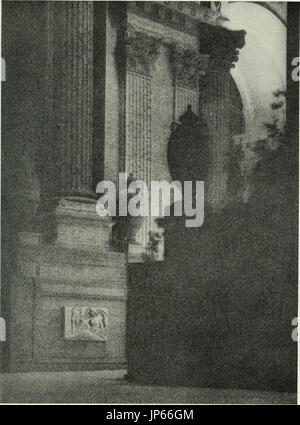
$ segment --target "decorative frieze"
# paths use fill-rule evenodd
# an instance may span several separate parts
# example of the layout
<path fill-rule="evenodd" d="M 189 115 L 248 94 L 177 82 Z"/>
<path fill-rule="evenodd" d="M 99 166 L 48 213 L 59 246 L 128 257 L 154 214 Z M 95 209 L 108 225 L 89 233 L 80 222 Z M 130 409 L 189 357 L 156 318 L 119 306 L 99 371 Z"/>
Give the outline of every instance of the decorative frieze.
<path fill-rule="evenodd" d="M 161 24 L 192 35 L 198 35 L 198 25 L 199 21 L 214 24 L 219 16 L 219 5 L 214 5 L 221 2 L 197 2 L 193 1 L 189 2 L 169 2 L 147 1 L 130 1 L 128 4 L 128 10 L 132 13 L 146 18 Z"/>

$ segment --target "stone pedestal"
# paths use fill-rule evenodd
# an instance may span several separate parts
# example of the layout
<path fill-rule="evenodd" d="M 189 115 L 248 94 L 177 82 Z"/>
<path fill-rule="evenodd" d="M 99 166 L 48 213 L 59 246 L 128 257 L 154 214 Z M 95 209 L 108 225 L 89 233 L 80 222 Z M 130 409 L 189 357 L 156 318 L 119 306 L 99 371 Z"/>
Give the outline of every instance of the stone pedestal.
<path fill-rule="evenodd" d="M 85 247 L 90 249 L 103 250 L 110 250 L 110 245 L 111 229 L 112 223 L 110 217 L 99 217 L 96 212 L 96 204 L 94 203 L 78 202 L 62 199 L 55 211 L 56 229 L 56 244 L 71 247 Z"/>
<path fill-rule="evenodd" d="M 127 297 L 126 280 L 126 260 L 124 254 L 113 252 L 95 245 L 80 246 L 80 237 L 72 239 L 67 247 L 65 235 L 61 236 L 61 243 L 50 244 L 45 241 L 40 233 L 20 233 L 17 257 L 19 266 L 11 283 L 10 298 L 8 302 L 11 307 L 10 328 L 10 372 L 34 371 L 122 369 L 126 366 L 125 344 L 126 340 L 126 301 Z"/>

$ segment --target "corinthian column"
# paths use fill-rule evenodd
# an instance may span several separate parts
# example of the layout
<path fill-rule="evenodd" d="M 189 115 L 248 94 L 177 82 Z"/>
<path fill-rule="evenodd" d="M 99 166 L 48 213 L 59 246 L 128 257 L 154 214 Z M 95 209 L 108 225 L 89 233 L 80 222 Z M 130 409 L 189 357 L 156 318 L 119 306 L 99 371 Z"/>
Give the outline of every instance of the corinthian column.
<path fill-rule="evenodd" d="M 61 55 L 61 75 L 58 75 L 61 94 L 58 122 L 59 128 L 60 158 L 61 162 L 60 173 L 60 195 L 66 197 L 77 197 L 90 198 L 94 196 L 92 189 L 92 129 L 93 85 L 93 1 L 66 2 L 61 3 L 59 17 L 62 35 L 59 45 L 63 51 L 56 53 Z"/>
<path fill-rule="evenodd" d="M 173 101 L 173 120 L 178 121 L 180 116 L 187 110 L 188 105 L 191 105 L 193 113 L 198 113 L 199 99 L 199 80 L 201 76 L 203 77 L 206 73 L 209 59 L 209 55 L 202 55 L 193 48 L 188 49 L 174 44 L 170 46 L 170 59 L 173 77 L 174 98 Z"/>
<path fill-rule="evenodd" d="M 123 49 L 125 53 L 125 58 L 124 69 L 121 70 L 125 85 L 125 95 L 124 104 L 125 108 L 124 119 L 124 136 L 121 159 L 123 163 L 121 167 L 125 170 L 128 175 L 133 174 L 139 179 L 150 185 L 151 179 L 151 160 L 152 102 L 152 77 L 155 64 L 160 52 L 161 40 L 146 33 L 138 31 L 135 27 L 127 24 Z M 151 227 L 151 220 L 148 216 L 143 222 L 136 234 L 133 243 L 130 248 L 130 251 L 137 251 L 144 249 L 148 242 L 149 234 Z M 117 54 L 122 57 L 122 52 L 117 51 Z"/>
<path fill-rule="evenodd" d="M 55 209 L 56 231 L 56 243 L 67 246 L 84 247 L 98 246 L 108 249 L 110 236 L 110 217 L 98 217 L 94 198 L 96 194 L 93 190 L 93 70 L 93 10 L 94 6 L 92 1 L 65 1 L 56 3 L 54 10 L 54 55 L 55 95 L 54 105 L 57 127 L 57 139 L 59 170 L 59 202 Z"/>
<path fill-rule="evenodd" d="M 201 53 L 209 54 L 210 58 L 207 75 L 202 82 L 202 88 L 200 91 L 200 105 L 210 131 L 211 141 L 211 171 L 208 180 L 208 199 L 211 205 L 215 208 L 220 208 L 225 206 L 228 201 L 227 187 L 228 175 L 228 159 L 230 143 L 230 130 L 229 126 L 230 114 L 229 102 L 230 98 L 230 69 L 234 67 L 238 59 L 239 51 L 245 44 L 245 31 L 232 31 L 222 27 L 216 27 L 206 24 L 200 24 L 199 41 L 199 48 Z"/>

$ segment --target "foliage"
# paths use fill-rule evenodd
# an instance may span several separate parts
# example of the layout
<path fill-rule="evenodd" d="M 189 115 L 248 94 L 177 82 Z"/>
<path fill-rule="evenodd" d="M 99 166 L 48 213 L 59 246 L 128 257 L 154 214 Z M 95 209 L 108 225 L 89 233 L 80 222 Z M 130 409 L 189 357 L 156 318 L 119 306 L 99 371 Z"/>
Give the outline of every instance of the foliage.
<path fill-rule="evenodd" d="M 149 234 L 149 240 L 148 244 L 146 248 L 146 251 L 143 256 L 143 260 L 146 261 L 156 261 L 158 257 L 159 253 L 159 246 L 162 238 L 162 234 L 158 231 L 150 231 Z"/>
<path fill-rule="evenodd" d="M 285 117 L 285 92 L 280 90 L 273 93 L 274 97 L 274 101 L 271 105 L 271 109 L 273 112 L 272 121 L 264 123 L 267 133 L 266 139 L 257 140 L 254 150 L 258 158 L 258 160 L 253 177 L 254 179 L 259 178 L 262 176 L 266 179 L 269 179 L 275 183 L 279 181 L 282 177 L 291 175 L 294 176 L 297 171 L 296 148 L 293 138 L 289 137 L 289 133 L 287 127 Z M 284 120 L 282 118 L 284 113 Z"/>

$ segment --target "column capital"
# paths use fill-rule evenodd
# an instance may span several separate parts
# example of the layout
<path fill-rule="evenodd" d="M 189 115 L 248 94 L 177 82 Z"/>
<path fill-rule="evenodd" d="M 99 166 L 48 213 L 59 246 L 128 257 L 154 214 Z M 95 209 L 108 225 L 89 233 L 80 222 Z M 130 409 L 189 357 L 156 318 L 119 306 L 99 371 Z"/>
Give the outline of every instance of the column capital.
<path fill-rule="evenodd" d="M 199 23 L 199 51 L 205 54 L 209 54 L 211 58 L 208 69 L 228 72 L 231 68 L 235 67 L 235 64 L 238 60 L 239 50 L 244 47 L 246 31 L 242 30 L 230 30 L 226 28 L 218 26 L 214 26 L 204 23 Z"/>
<path fill-rule="evenodd" d="M 170 45 L 170 60 L 172 69 L 173 77 L 173 84 L 177 86 L 197 91 L 199 87 L 199 76 L 205 76 L 208 65 L 210 56 L 206 54 L 199 54 L 195 49 L 189 48 L 185 48 L 175 44 Z"/>
<path fill-rule="evenodd" d="M 161 39 L 154 37 L 146 33 L 138 31 L 132 26 L 128 24 L 125 38 L 126 60 L 126 66 L 127 70 L 148 76 L 152 76 L 153 68 L 156 61 L 158 57 L 162 43 Z"/>

